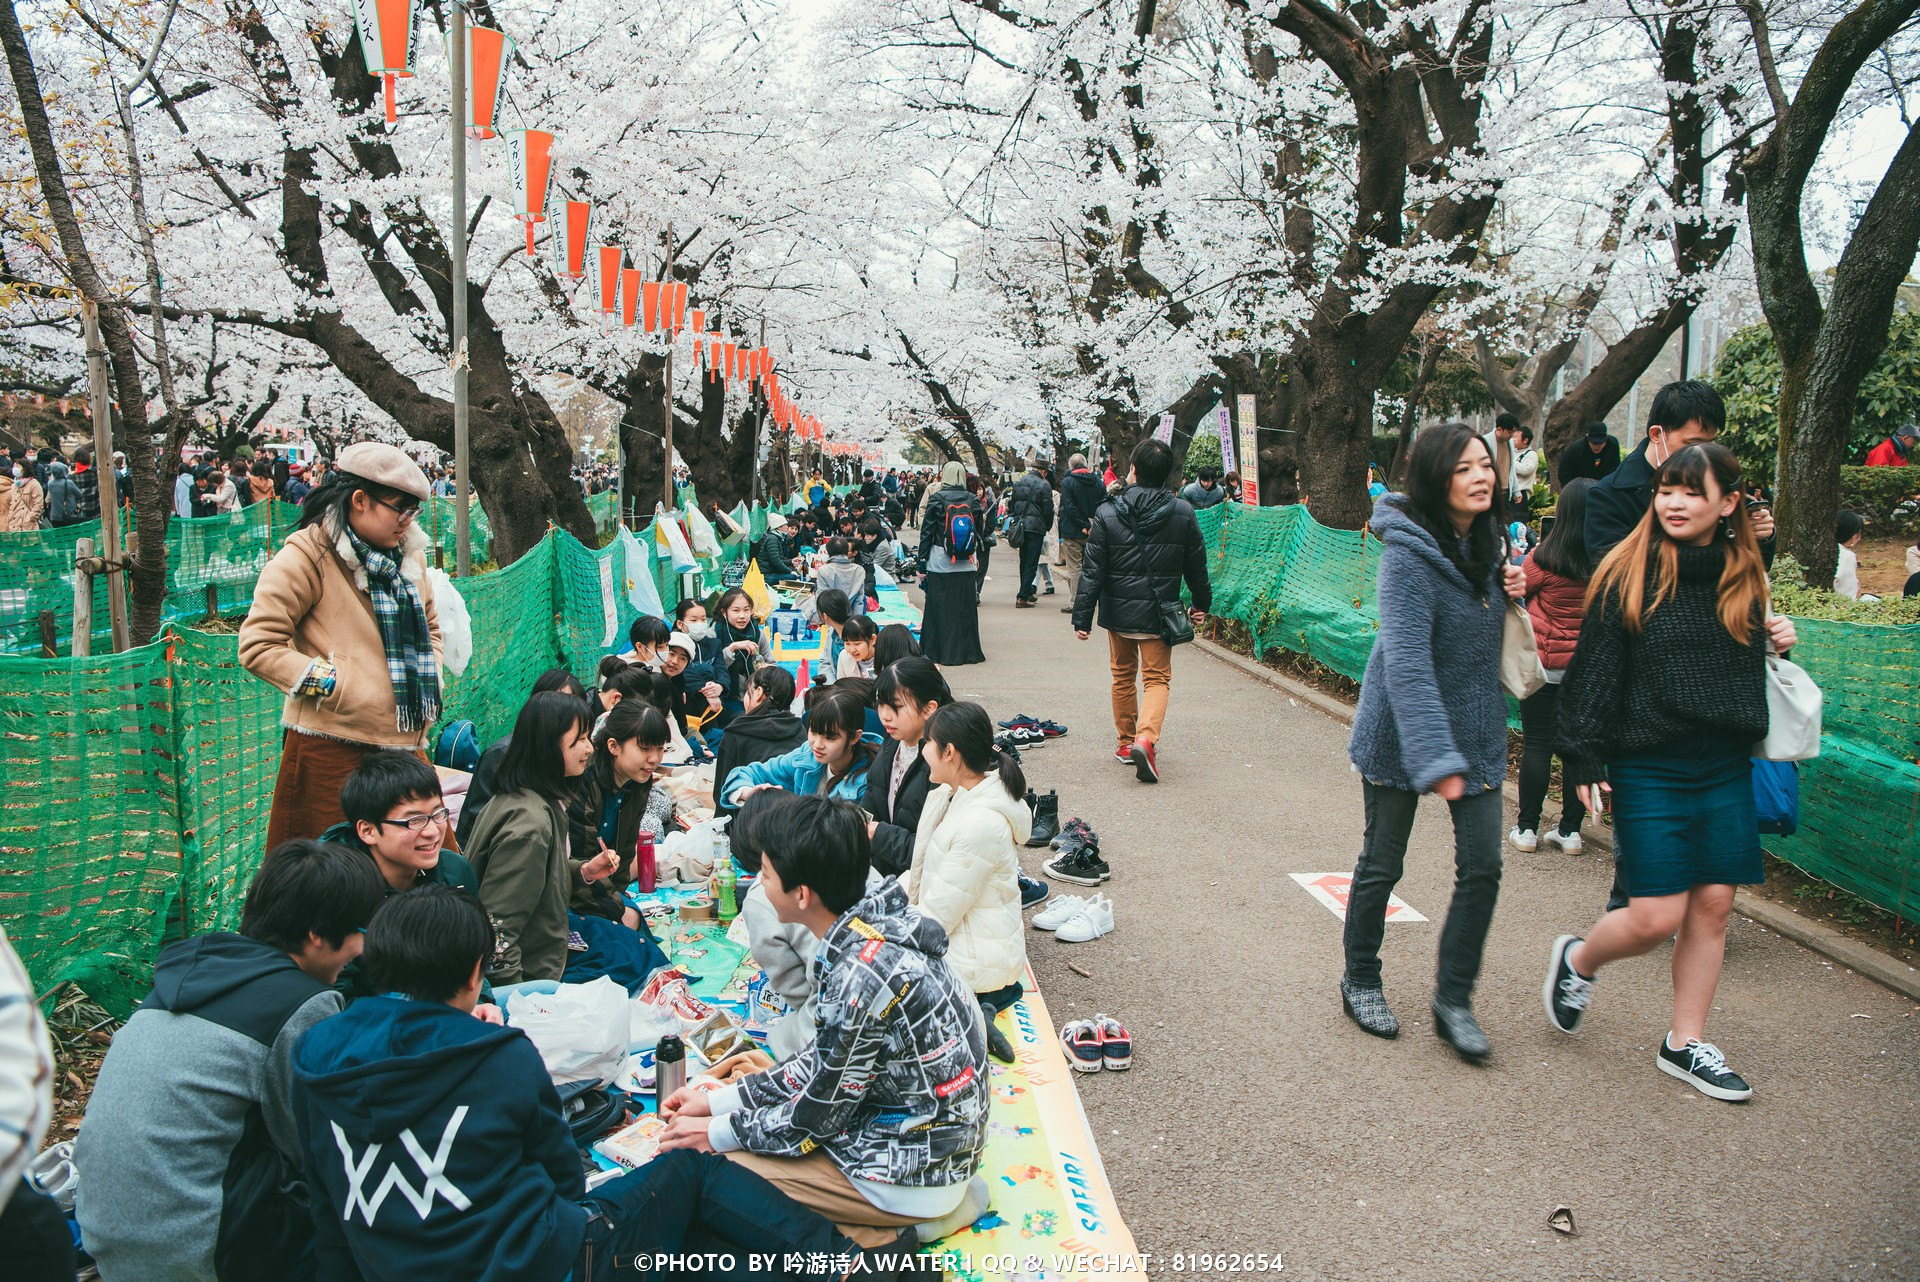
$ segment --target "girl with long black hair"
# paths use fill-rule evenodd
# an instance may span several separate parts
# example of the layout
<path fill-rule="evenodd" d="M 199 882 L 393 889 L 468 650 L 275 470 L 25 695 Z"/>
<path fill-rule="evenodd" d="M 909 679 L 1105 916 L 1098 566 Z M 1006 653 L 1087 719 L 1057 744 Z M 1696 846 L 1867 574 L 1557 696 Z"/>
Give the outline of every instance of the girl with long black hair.
<path fill-rule="evenodd" d="M 1596 482 L 1583 476 L 1566 484 L 1558 498 L 1553 525 L 1523 566 L 1528 610 L 1547 684 L 1520 704 L 1524 746 L 1518 781 L 1519 798 L 1517 823 L 1508 840 L 1519 850 L 1533 852 L 1542 840 L 1568 854 L 1578 854 L 1584 849 L 1580 831 L 1586 812 L 1573 786 L 1563 785 L 1562 817 L 1555 828 L 1541 834 L 1539 827 L 1550 777 L 1560 687 L 1579 635 L 1593 565 L 1584 535 L 1586 496 Z"/>
<path fill-rule="evenodd" d="M 1751 774 L 1751 746 L 1769 731 L 1765 656 L 1769 645 L 1783 654 L 1797 642 L 1792 620 L 1771 614 L 1765 564 L 1740 490 L 1741 468 L 1730 450 L 1705 442 L 1676 451 L 1661 468 L 1653 504 L 1634 530 L 1605 557 L 1592 579 L 1585 622 L 1562 691 L 1558 740 L 1569 782 L 1596 813 L 1613 803 L 1615 855 L 1628 905 L 1606 913 L 1584 938 L 1563 934 L 1553 946 L 1542 996 L 1551 1022 L 1564 1033 L 1575 1031 L 1591 999 L 1594 978 L 1603 965 L 1650 952 L 1672 937 L 1672 1024 L 1656 1055 L 1656 1066 L 1717 1100 L 1740 1101 L 1753 1093 L 1704 1034 L 1724 959 L 1726 926 L 1736 886 L 1764 880 Z"/>
<path fill-rule="evenodd" d="M 569 808 L 573 859 L 582 865 L 611 849 L 618 861 L 612 876 L 574 885 L 570 899 L 575 912 L 617 920 L 636 929 L 640 923 L 639 913 L 621 899 L 620 891 L 635 879 L 634 859 L 640 833 L 646 832 L 659 839 L 671 830 L 675 803 L 667 787 L 655 785 L 654 772 L 660 765 L 669 741 L 669 723 L 655 707 L 639 698 L 621 700 L 606 716 L 594 736 L 593 759 Z"/>
<path fill-rule="evenodd" d="M 925 801 L 933 786 L 921 749 L 928 720 L 941 708 L 954 702 L 948 684 L 933 661 L 917 656 L 900 659 L 880 672 L 876 685 L 876 707 L 886 738 L 869 766 L 865 808 L 872 817 L 869 827 L 873 867 L 885 876 L 898 876 L 911 866 L 915 837 Z"/>
<path fill-rule="evenodd" d="M 1384 543 L 1378 574 L 1379 629 L 1365 673 L 1348 753 L 1361 777 L 1366 822 L 1364 844 L 1351 882 L 1344 936 L 1346 967 L 1339 986 L 1346 1011 L 1369 1034 L 1394 1038 L 1400 1027 L 1384 996 L 1379 953 L 1389 895 L 1400 879 L 1419 798 L 1429 792 L 1447 801 L 1454 821 L 1456 880 L 1441 937 L 1433 1008 L 1436 1032 L 1468 1060 L 1484 1060 L 1491 1048 L 1470 1007 L 1501 878 L 1502 785 L 1506 775 L 1506 708 L 1499 675 L 1504 610 L 1523 590 L 1521 570 L 1505 566 L 1502 505 L 1493 459 L 1484 439 L 1460 423 L 1422 430 L 1409 459 L 1406 494 L 1385 494 L 1377 501 L 1370 527 Z"/>

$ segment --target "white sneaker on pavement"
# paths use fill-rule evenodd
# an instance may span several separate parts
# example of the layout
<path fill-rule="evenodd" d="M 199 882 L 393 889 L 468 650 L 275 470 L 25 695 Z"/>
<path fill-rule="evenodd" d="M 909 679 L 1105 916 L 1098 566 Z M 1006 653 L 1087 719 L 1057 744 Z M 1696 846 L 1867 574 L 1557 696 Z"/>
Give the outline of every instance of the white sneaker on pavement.
<path fill-rule="evenodd" d="M 1055 930 L 1075 915 L 1091 901 L 1089 897 L 1061 894 L 1053 897 L 1042 910 L 1033 917 L 1031 923 L 1034 928 L 1042 930 Z M 1097 893 L 1092 899 L 1105 898 Z"/>
<path fill-rule="evenodd" d="M 1508 839 L 1511 845 L 1522 851 L 1529 852 L 1535 851 L 1539 844 L 1538 834 L 1532 830 L 1526 830 L 1516 827 L 1510 834 Z"/>
<path fill-rule="evenodd" d="M 1084 905 L 1055 930 L 1056 938 L 1068 942 L 1087 942 L 1111 932 L 1115 927 L 1113 904 L 1103 896 L 1098 896 Z"/>
<path fill-rule="evenodd" d="M 1562 853 L 1571 855 L 1583 853 L 1584 846 L 1581 835 L 1578 831 L 1568 834 L 1564 834 L 1555 829 L 1546 831 L 1543 838 L 1546 842 L 1559 848 Z"/>

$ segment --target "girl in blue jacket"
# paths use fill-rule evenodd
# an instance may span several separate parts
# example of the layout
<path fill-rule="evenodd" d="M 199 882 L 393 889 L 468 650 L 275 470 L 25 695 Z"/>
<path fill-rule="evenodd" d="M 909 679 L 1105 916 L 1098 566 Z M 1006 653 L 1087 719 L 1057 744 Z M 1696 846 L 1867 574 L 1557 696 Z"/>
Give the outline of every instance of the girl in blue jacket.
<path fill-rule="evenodd" d="M 832 685 L 810 692 L 807 743 L 773 759 L 740 766 L 728 773 L 720 792 L 727 806 L 738 807 L 748 795 L 766 788 L 781 788 L 799 795 L 820 795 L 861 805 L 866 793 L 867 770 L 873 751 L 863 736 L 867 707 L 858 689 Z"/>

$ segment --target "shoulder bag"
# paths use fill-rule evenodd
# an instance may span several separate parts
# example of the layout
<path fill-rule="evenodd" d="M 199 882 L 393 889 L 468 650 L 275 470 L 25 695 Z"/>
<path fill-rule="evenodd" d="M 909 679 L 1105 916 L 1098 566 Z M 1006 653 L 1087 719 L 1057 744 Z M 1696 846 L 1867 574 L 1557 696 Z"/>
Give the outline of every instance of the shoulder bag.
<path fill-rule="evenodd" d="M 1548 684 L 1540 657 L 1531 618 L 1523 600 L 1509 600 L 1504 619 L 1500 668 L 1500 678 L 1502 689 L 1517 699 L 1527 699 Z"/>
<path fill-rule="evenodd" d="M 1115 502 L 1114 507 L 1117 515 L 1134 539 L 1146 568 L 1146 580 L 1153 593 L 1158 614 L 1160 639 L 1170 647 L 1192 641 L 1195 635 L 1190 613 L 1177 598 L 1171 602 L 1161 599 L 1155 589 L 1147 544 L 1133 520 L 1130 510 L 1123 503 Z"/>

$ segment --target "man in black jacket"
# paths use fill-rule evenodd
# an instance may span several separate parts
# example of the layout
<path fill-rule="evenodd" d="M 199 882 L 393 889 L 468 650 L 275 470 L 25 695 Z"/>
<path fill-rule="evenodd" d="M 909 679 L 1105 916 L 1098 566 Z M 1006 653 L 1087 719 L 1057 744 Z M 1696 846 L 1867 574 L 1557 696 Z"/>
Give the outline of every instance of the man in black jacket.
<path fill-rule="evenodd" d="M 1141 782 L 1158 782 L 1155 748 L 1167 708 L 1172 671 L 1171 647 L 1161 636 L 1161 602 L 1178 603 L 1183 577 L 1191 599 L 1190 613 L 1197 621 L 1211 606 L 1204 544 L 1191 505 L 1162 488 L 1174 465 L 1170 447 L 1150 438 L 1134 448 L 1126 489 L 1096 510 L 1087 535 L 1084 564 L 1073 607 L 1073 623 L 1077 637 L 1087 640 L 1098 604 L 1098 624 L 1109 632 L 1114 720 L 1118 737 L 1117 759 L 1133 764 Z"/>
<path fill-rule="evenodd" d="M 1089 469 L 1086 457 L 1075 453 L 1069 460 L 1068 471 L 1062 481 L 1059 508 L 1059 536 L 1064 557 L 1070 594 L 1077 592 L 1083 561 L 1088 528 L 1094 513 L 1106 499 L 1106 490 L 1099 477 Z M 1072 613 L 1074 606 L 1070 603 L 1061 608 L 1062 613 Z"/>
<path fill-rule="evenodd" d="M 1589 425 L 1587 435 L 1568 444 L 1559 461 L 1558 480 L 1562 488 L 1573 480 L 1582 477 L 1600 480 L 1610 475 L 1620 466 L 1621 454 L 1619 443 L 1610 434 L 1604 421 L 1595 421 Z"/>
<path fill-rule="evenodd" d="M 1055 506 L 1051 487 L 1042 473 L 1042 463 L 1036 458 L 1030 465 L 1028 472 L 1013 484 L 1009 506 L 1009 539 L 1019 538 L 1019 586 L 1016 597 L 1016 607 L 1031 608 L 1037 604 L 1036 578 L 1045 542 L 1045 533 L 1054 522 Z"/>

